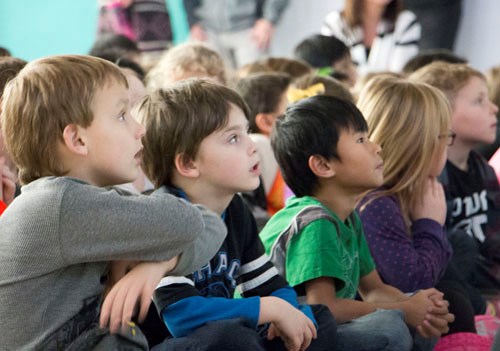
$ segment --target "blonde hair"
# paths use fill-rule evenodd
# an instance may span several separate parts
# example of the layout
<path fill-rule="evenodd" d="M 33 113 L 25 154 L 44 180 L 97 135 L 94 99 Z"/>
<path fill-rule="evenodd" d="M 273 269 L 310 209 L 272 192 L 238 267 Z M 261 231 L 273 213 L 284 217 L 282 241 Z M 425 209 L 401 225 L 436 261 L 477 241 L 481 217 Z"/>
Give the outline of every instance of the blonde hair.
<path fill-rule="evenodd" d="M 166 52 L 155 66 L 149 72 L 146 78 L 147 86 L 150 91 L 166 88 L 173 83 L 177 81 L 192 77 L 207 78 L 215 79 L 219 83 L 225 85 L 227 83 L 225 66 L 223 60 L 219 54 L 205 45 L 198 43 L 186 43 L 174 47 Z"/>
<path fill-rule="evenodd" d="M 394 72 L 390 71 L 379 71 L 375 72 L 369 72 L 361 77 L 361 78 L 357 80 L 356 84 L 354 86 L 351 90 L 351 92 L 353 96 L 355 102 L 358 100 L 360 93 L 363 89 L 370 81 L 376 77 L 385 77 L 402 78 L 403 76 L 399 73 Z"/>
<path fill-rule="evenodd" d="M 61 176 L 67 173 L 60 163 L 57 150 L 58 143 L 62 141 L 62 133 L 66 126 L 73 123 L 86 128 L 92 123 L 94 117 L 91 106 L 95 92 L 113 80 L 128 87 L 127 79 L 116 65 L 102 59 L 89 56 L 75 55 L 46 57 L 32 62 L 26 65 L 13 80 L 8 83 L 3 95 L 1 120 L 4 138 L 7 150 L 19 169 L 19 180 L 23 185 L 41 177 L 50 175 Z"/>
<path fill-rule="evenodd" d="M 489 98 L 495 105 L 500 106 L 500 65 L 499 65 L 489 69 L 486 73 L 486 80 L 488 87 L 489 94 Z M 498 112 L 497 115 L 498 117 Z"/>
<path fill-rule="evenodd" d="M 435 87 L 442 91 L 447 97 L 449 101 L 453 104 L 456 94 L 469 82 L 472 77 L 477 77 L 486 81 L 485 75 L 466 64 L 455 64 L 438 61 L 436 61 L 419 69 L 409 76 L 409 79 L 426 83 Z"/>
<path fill-rule="evenodd" d="M 395 195 L 398 200 L 407 224 L 410 224 L 409 210 L 420 198 L 423 193 L 424 186 L 432 166 L 431 160 L 446 147 L 445 139 L 440 139 L 439 136 L 448 133 L 450 123 L 451 109 L 446 97 L 437 89 L 429 85 L 397 78 L 380 76 L 372 79 L 362 91 L 357 105 L 367 120 L 370 140 L 382 146 L 381 155 L 384 161 L 384 189 L 376 193 L 372 199 L 389 195 Z"/>

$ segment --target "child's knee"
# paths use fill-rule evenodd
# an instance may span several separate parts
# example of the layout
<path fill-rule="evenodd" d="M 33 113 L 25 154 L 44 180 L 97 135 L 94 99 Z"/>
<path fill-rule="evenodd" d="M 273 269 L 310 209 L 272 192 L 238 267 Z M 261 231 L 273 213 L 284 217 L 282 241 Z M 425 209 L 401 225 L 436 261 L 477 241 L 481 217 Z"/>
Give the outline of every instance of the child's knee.
<path fill-rule="evenodd" d="M 207 344 L 206 350 L 238 350 L 247 351 L 254 350 L 258 351 L 264 349 L 261 337 L 257 331 L 247 323 L 245 319 L 241 318 L 235 318 L 235 319 L 216 321 L 208 323 L 204 326 L 204 334 L 210 336 L 205 339 Z"/>
<path fill-rule="evenodd" d="M 413 346 L 413 339 L 409 329 L 404 320 L 403 312 L 399 310 L 376 310 L 377 317 L 374 321 L 376 325 L 378 335 L 385 340 L 387 346 L 384 350 L 388 351 L 393 350 L 411 350 Z"/>

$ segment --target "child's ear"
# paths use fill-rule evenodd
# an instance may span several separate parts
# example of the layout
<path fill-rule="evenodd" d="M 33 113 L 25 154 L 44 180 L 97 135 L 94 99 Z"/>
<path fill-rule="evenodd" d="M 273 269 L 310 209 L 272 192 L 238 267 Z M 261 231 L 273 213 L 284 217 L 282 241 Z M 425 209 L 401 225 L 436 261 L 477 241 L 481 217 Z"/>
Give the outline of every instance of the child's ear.
<path fill-rule="evenodd" d="M 270 135 L 273 126 L 274 120 L 273 116 L 271 114 L 263 113 L 258 113 L 255 118 L 255 122 L 258 128 L 261 132 L 261 133 L 266 135 Z"/>
<path fill-rule="evenodd" d="M 63 133 L 63 138 L 64 144 L 70 151 L 79 155 L 88 155 L 88 150 L 83 133 L 83 129 L 79 126 L 75 124 L 69 124 L 64 128 Z"/>
<path fill-rule="evenodd" d="M 312 172 L 317 176 L 323 178 L 328 178 L 336 175 L 335 170 L 330 162 L 322 156 L 318 155 L 311 155 L 308 161 L 308 165 Z"/>
<path fill-rule="evenodd" d="M 177 172 L 184 177 L 195 178 L 199 176 L 199 170 L 196 164 L 193 159 L 189 157 L 184 154 L 177 154 L 175 157 L 175 161 L 174 161 Z"/>

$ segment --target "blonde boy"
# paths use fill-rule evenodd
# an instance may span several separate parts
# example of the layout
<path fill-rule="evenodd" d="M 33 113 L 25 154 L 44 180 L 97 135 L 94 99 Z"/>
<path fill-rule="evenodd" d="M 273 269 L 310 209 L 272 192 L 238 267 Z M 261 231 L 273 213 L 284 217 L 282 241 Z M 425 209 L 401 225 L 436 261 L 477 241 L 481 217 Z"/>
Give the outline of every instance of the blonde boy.
<path fill-rule="evenodd" d="M 83 350 L 99 347 L 103 349 L 146 349 L 145 339 L 138 329 L 124 336 L 111 335 L 98 327 L 99 314 L 105 274 L 110 260 L 167 261 L 182 253 L 174 270 L 182 274 L 197 268 L 213 255 L 224 237 L 224 228 L 220 220 L 170 196 L 121 196 L 117 191 L 101 188 L 134 180 L 141 164 L 143 127 L 130 116 L 127 80 L 118 67 L 101 59 L 77 55 L 47 57 L 28 64 L 7 87 L 3 95 L 2 124 L 6 146 L 19 170 L 19 179 L 23 186 L 21 195 L 17 197 L 0 218 L 0 239 L 2 250 L 0 257 L 0 313 L 3 325 L 2 348 L 49 350 L 69 348 Z M 133 304 L 123 308 L 124 316 L 131 317 L 136 300 L 141 299 L 141 316 L 147 310 L 148 292 L 172 265 L 165 261 L 164 272 L 154 270 L 153 282 L 141 286 L 122 299 Z M 149 266 L 144 263 L 137 267 L 149 272 Z M 203 247 L 196 242 L 204 241 Z M 118 297 L 117 304 L 124 302 Z"/>
<path fill-rule="evenodd" d="M 452 106 L 451 128 L 456 135 L 453 145 L 449 147 L 446 166 L 440 178 L 444 186 L 448 208 L 447 220 L 446 224 L 454 252 L 453 259 L 458 261 L 466 280 L 478 288 L 496 293 L 500 290 L 500 194 L 499 185 L 494 170 L 474 149 L 479 145 L 494 143 L 496 136 L 498 106 L 490 101 L 485 77 L 482 73 L 465 64 L 451 64 L 440 62 L 435 62 L 414 72 L 409 78 L 429 83 L 444 92 Z"/>

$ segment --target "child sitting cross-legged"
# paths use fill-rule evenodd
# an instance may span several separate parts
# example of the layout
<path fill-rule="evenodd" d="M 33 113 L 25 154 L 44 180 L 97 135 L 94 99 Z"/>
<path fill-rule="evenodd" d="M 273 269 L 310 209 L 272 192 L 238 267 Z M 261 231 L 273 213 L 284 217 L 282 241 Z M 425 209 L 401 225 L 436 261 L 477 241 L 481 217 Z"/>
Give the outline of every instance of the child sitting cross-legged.
<path fill-rule="evenodd" d="M 152 290 L 166 273 L 185 274 L 199 267 L 211 257 L 224 238 L 225 228 L 218 217 L 167 194 L 151 196 L 125 196 L 116 190 L 105 187 L 133 181 L 139 173 L 142 151 L 141 139 L 145 129 L 131 117 L 127 80 L 118 67 L 109 62 L 88 56 L 68 55 L 43 58 L 29 63 L 7 86 L 2 97 L 2 128 L 6 147 L 19 169 L 19 180 L 23 184 L 21 196 L 16 197 L 0 218 L 1 265 L 0 276 L 0 313 L 5 331 L 1 338 L 1 348 L 7 350 L 147 350 L 148 346 L 142 333 L 131 322 L 138 301 L 140 320 L 148 310 Z M 112 312 L 120 311 L 127 323 L 121 334 L 111 335 L 108 329 L 99 327 L 99 321 L 105 278 L 111 261 L 141 261 L 130 273 L 139 272 L 148 277 L 149 281 L 134 283 L 133 288 L 113 299 Z M 103 308 L 104 317 L 111 310 Z"/>
<path fill-rule="evenodd" d="M 205 205 L 223 217 L 229 234 L 216 255 L 203 267 L 189 276 L 169 276 L 161 281 L 154 294 L 154 302 L 171 335 L 152 350 L 306 350 L 332 350 L 335 336 L 336 324 L 330 312 L 323 306 L 299 305 L 295 293 L 269 260 L 259 239 L 254 218 L 237 192 L 254 190 L 259 184 L 259 160 L 256 145 L 248 135 L 248 110 L 240 95 L 226 87 L 203 80 L 190 79 L 154 93 L 140 104 L 138 114 L 146 126 L 144 164 L 145 174 L 160 188 L 156 192 L 170 192 L 193 203 Z M 232 299 L 236 287 L 242 293 L 243 299 Z"/>
<path fill-rule="evenodd" d="M 277 119 L 271 138 L 272 147 L 285 180 L 296 196 L 289 199 L 285 208 L 272 217 L 260 234 L 261 238 L 272 261 L 295 289 L 303 302 L 324 304 L 328 306 L 339 324 L 336 341 L 336 350 L 413 350 L 431 350 L 436 338 L 448 330 L 448 323 L 453 320 L 453 315 L 449 314 L 447 301 L 443 300 L 441 293 L 435 289 L 422 290 L 410 296 L 391 286 L 383 283 L 377 272 L 364 236 L 362 224 L 354 209 L 361 195 L 370 189 L 381 186 L 383 181 L 383 162 L 380 156 L 381 147 L 368 139 L 366 122 L 359 110 L 350 102 L 332 96 L 313 96 L 291 105 L 284 115 Z M 358 292 L 363 301 L 354 300 Z"/>

